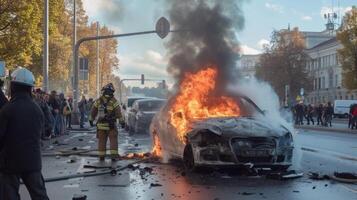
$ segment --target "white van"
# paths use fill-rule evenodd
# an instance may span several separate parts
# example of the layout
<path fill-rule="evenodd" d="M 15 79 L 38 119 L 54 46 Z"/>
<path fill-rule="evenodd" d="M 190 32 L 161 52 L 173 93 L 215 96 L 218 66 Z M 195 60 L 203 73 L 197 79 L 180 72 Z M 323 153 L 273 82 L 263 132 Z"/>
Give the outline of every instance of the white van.
<path fill-rule="evenodd" d="M 357 100 L 335 100 L 334 105 L 334 115 L 340 117 L 348 117 L 349 112 L 351 104 L 357 104 Z"/>

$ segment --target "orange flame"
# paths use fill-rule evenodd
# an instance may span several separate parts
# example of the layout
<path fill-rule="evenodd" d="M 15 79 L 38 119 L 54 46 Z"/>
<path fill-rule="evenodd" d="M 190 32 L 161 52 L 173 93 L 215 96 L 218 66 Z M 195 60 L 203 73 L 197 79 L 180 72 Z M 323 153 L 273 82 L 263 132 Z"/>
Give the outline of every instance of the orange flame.
<path fill-rule="evenodd" d="M 179 138 L 185 144 L 185 134 L 187 133 L 192 122 L 198 119 L 201 119 L 217 117 L 223 117 L 240 116 L 240 109 L 236 102 L 232 98 L 224 96 L 214 96 L 213 92 L 215 91 L 217 74 L 217 69 L 214 67 L 210 67 L 193 74 L 187 72 L 180 86 L 178 94 L 176 96 L 169 112 L 171 124 L 175 127 Z"/>
<path fill-rule="evenodd" d="M 154 145 L 153 143 L 152 155 L 159 157 L 163 157 L 162 156 L 161 146 L 159 138 L 157 134 L 155 134 L 152 136 L 154 137 L 153 140 Z"/>

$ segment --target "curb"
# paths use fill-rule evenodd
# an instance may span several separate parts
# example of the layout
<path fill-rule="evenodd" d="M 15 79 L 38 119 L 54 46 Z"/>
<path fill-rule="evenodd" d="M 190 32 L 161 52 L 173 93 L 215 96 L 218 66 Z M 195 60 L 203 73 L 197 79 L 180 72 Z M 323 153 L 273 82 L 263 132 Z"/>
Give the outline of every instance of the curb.
<path fill-rule="evenodd" d="M 306 126 L 293 126 L 297 129 L 315 130 L 319 131 L 334 132 L 342 133 L 355 134 L 357 135 L 357 130 L 346 129 L 342 129 L 327 127 L 322 127 Z"/>

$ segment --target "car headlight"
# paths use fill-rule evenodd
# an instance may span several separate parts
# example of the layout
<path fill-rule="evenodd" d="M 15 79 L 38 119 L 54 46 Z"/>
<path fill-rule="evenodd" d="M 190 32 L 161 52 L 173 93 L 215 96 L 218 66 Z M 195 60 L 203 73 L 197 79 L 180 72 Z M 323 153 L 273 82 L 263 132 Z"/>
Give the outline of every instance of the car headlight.
<path fill-rule="evenodd" d="M 284 135 L 285 136 L 280 137 L 279 146 L 283 147 L 284 146 L 293 146 L 293 138 L 291 133 L 289 132 Z"/>

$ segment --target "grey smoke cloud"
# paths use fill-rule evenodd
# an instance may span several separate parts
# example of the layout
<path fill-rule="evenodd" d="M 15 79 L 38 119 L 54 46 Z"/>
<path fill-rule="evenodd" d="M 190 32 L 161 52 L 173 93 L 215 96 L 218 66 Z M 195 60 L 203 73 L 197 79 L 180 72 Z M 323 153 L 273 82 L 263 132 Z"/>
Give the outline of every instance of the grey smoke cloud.
<path fill-rule="evenodd" d="M 185 30 L 171 34 L 170 40 L 166 44 L 168 51 L 169 60 L 168 71 L 179 83 L 185 72 L 196 72 L 208 66 L 216 66 L 218 70 L 217 88 L 221 89 L 225 88 L 229 82 L 237 78 L 236 63 L 239 56 L 236 49 L 239 44 L 235 34 L 244 28 L 244 19 L 241 7 L 245 1 L 241 0 L 174 0 L 172 1 L 167 1 L 168 10 L 170 21 L 172 25 L 172 29 L 179 30 Z"/>

